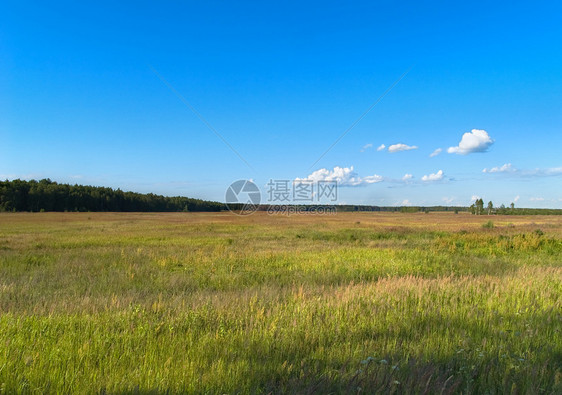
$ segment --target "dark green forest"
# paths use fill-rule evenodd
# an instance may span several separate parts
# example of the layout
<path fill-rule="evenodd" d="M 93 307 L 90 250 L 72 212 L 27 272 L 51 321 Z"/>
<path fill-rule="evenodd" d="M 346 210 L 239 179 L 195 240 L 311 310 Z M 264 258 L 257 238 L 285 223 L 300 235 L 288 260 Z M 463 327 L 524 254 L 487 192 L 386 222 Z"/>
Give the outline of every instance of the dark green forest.
<path fill-rule="evenodd" d="M 184 197 L 169 197 L 152 194 L 144 194 L 132 192 L 125 192 L 119 189 L 115 190 L 111 188 L 64 184 L 54 182 L 49 179 L 25 181 L 17 179 L 12 181 L 0 181 L 0 211 L 27 211 L 31 212 L 50 211 L 88 211 L 141 212 L 167 212 L 190 211 L 220 211 L 224 209 L 224 204 L 220 203 Z"/>
<path fill-rule="evenodd" d="M 46 179 L 28 181 L 16 179 L 11 181 L 0 181 L 0 212 L 18 212 L 22 211 L 33 212 L 49 211 L 62 212 L 66 211 L 101 212 L 214 212 L 232 209 L 241 209 L 242 205 L 232 204 L 228 207 L 223 203 L 178 196 L 170 197 L 150 193 L 144 194 L 103 187 L 63 184 Z M 431 206 L 426 207 L 414 206 L 401 206 L 338 205 L 334 206 L 311 205 L 307 206 L 297 205 L 284 205 L 280 206 L 263 204 L 258 207 L 259 211 L 284 212 L 289 208 L 299 212 L 316 211 L 320 208 L 326 209 L 333 207 L 337 212 L 370 211 L 397 212 L 406 213 L 443 211 L 458 212 L 470 212 L 477 215 L 562 215 L 562 209 L 515 208 L 513 204 L 508 207 L 503 206 L 495 207 L 491 201 L 485 208 L 483 200 L 479 199 L 476 203 L 469 207 Z"/>

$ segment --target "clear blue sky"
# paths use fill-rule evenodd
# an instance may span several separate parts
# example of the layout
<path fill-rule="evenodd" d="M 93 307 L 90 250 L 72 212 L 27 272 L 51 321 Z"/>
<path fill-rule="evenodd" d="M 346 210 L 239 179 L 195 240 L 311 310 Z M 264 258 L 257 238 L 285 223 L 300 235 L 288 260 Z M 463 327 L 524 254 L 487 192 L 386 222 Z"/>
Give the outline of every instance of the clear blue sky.
<path fill-rule="evenodd" d="M 4 2 L 0 7 L 0 178 L 49 178 L 59 181 L 224 201 L 225 188 L 236 179 L 253 179 L 264 191 L 269 180 L 339 176 L 339 202 L 358 204 L 468 205 L 474 195 L 506 206 L 514 200 L 519 207 L 562 207 L 562 7 L 556 2 L 507 2 L 503 4 L 464 2 L 213 2 L 21 2 Z M 151 67 L 167 80 L 252 167 L 246 165 L 155 75 Z M 407 69 L 408 73 L 384 98 L 315 165 L 311 166 Z M 430 157 L 438 147 L 443 152 Z"/>

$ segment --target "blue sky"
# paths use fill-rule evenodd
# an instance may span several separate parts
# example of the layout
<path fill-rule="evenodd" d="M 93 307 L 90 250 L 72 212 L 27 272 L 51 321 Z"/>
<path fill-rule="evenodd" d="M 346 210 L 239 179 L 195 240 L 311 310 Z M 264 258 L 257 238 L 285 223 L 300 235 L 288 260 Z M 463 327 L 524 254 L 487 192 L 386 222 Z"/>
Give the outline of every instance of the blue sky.
<path fill-rule="evenodd" d="M 49 178 L 59 181 L 224 201 L 225 190 L 234 179 L 253 179 L 264 192 L 269 179 L 336 179 L 340 181 L 339 198 L 341 203 L 389 205 L 468 205 L 474 196 L 520 207 L 562 207 L 562 26 L 559 20 L 562 9 L 556 2 L 488 4 L 439 2 L 265 2 L 210 2 L 8 2 L 0 7 L 0 178 Z M 204 124 L 153 71 L 153 67 L 251 165 L 251 169 Z M 315 165 L 311 166 L 404 72 L 409 71 L 384 98 Z M 398 143 L 418 148 L 392 152 L 388 148 Z M 467 132 L 466 150 L 448 148 L 458 147 Z M 439 147 L 442 153 L 429 157 Z"/>

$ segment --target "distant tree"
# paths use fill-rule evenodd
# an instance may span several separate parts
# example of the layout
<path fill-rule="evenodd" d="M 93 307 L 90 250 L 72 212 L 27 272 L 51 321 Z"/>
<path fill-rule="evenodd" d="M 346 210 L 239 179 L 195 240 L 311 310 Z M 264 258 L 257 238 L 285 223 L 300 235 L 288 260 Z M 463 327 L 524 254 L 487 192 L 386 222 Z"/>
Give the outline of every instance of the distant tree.
<path fill-rule="evenodd" d="M 515 207 L 513 201 L 510 205 L 511 210 L 513 210 Z"/>
<path fill-rule="evenodd" d="M 493 205 L 492 201 L 489 201 L 487 208 L 487 212 L 489 216 L 492 213 L 493 209 Z"/>
<path fill-rule="evenodd" d="M 476 214 L 478 215 L 482 215 L 484 212 L 484 203 L 482 198 L 478 198 L 475 203 L 476 207 Z"/>
<path fill-rule="evenodd" d="M 475 215 L 473 214 L 476 214 L 476 208 L 475 204 L 473 204 L 469 207 L 471 214 Z"/>

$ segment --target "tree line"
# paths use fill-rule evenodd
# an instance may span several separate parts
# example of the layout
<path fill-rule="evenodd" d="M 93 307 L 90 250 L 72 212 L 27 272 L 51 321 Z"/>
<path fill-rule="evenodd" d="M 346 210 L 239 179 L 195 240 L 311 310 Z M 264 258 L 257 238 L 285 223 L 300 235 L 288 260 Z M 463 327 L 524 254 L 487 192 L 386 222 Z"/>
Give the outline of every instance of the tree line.
<path fill-rule="evenodd" d="M 204 212 L 209 211 L 216 212 L 229 209 L 224 203 L 209 201 L 178 196 L 174 197 L 168 197 L 151 193 L 144 194 L 103 187 L 64 184 L 55 182 L 48 179 L 24 181 L 18 179 L 10 181 L 0 181 L 0 211 L 26 211 L 30 212 L 51 211 L 75 211 L 146 212 L 178 212 L 185 211 Z M 429 206 L 429 207 L 411 206 L 336 205 L 337 212 L 356 211 L 366 211 L 399 212 L 407 213 L 439 211 L 470 212 L 476 215 L 491 214 L 508 215 L 562 215 L 562 209 L 552 209 L 515 208 L 513 202 L 509 207 L 501 206 L 495 208 L 491 200 L 485 208 L 483 199 L 479 199 L 469 207 Z M 295 205 L 287 205 L 305 211 L 311 211 L 318 210 L 322 205 L 305 206 Z M 271 205 L 263 204 L 257 210 L 267 211 L 271 209 Z M 228 205 L 232 209 L 238 205 Z M 244 206 L 239 204 L 239 210 Z"/>
<path fill-rule="evenodd" d="M 513 202 L 507 207 L 502 203 L 499 207 L 495 207 L 492 201 L 489 201 L 485 208 L 484 204 L 484 200 L 479 197 L 468 209 L 473 215 L 562 215 L 562 209 L 550 209 L 528 208 L 516 208 Z"/>
<path fill-rule="evenodd" d="M 184 197 L 168 197 L 151 193 L 145 194 L 130 192 L 125 192 L 119 189 L 115 190 L 111 188 L 78 185 L 62 184 L 47 179 L 26 181 L 17 179 L 10 181 L 0 181 L 0 211 L 28 211 L 32 212 L 49 211 L 85 211 L 146 212 L 212 211 L 220 211 L 226 208 L 222 203 Z"/>

